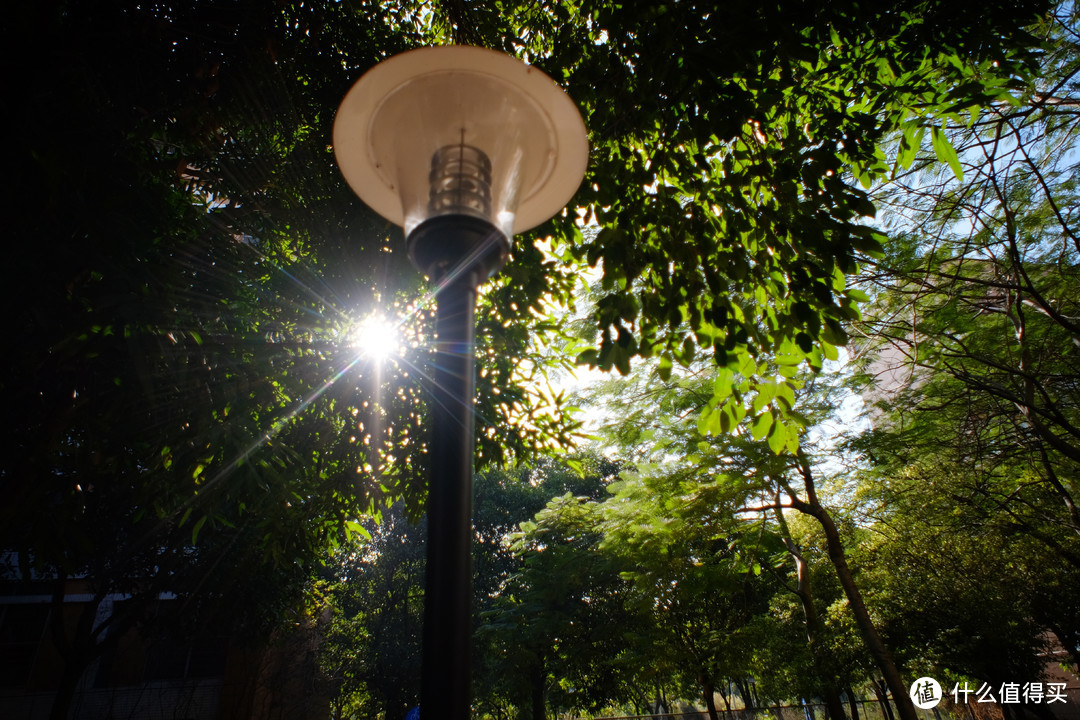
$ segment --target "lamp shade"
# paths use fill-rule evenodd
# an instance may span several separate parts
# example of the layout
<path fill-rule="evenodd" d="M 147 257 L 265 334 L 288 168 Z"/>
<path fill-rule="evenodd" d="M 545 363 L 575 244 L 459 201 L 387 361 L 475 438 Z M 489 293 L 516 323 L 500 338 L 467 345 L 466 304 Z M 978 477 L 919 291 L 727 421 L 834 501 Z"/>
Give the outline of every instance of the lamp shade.
<path fill-rule="evenodd" d="M 407 237 L 421 222 L 440 214 L 463 214 L 484 219 L 508 237 L 546 221 L 562 209 L 576 191 L 585 173 L 589 147 L 581 116 L 572 100 L 543 72 L 503 53 L 471 46 L 442 46 L 418 49 L 393 56 L 372 68 L 351 87 L 339 107 L 333 130 L 334 149 L 340 170 L 355 193 L 378 214 L 403 227 Z"/>

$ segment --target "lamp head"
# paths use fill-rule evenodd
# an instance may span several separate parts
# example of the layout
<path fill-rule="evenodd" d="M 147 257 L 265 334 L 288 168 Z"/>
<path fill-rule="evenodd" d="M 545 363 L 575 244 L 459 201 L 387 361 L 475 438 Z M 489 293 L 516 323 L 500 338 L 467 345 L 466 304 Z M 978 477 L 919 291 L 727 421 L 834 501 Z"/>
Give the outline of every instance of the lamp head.
<path fill-rule="evenodd" d="M 513 234 L 532 228 L 558 213 L 575 193 L 587 167 L 588 145 L 584 124 L 575 104 L 546 74 L 505 54 L 471 46 L 443 46 L 418 49 L 395 55 L 372 68 L 351 87 L 338 110 L 333 129 L 334 152 L 344 178 L 361 199 L 382 216 L 404 228 L 411 258 L 427 275 L 440 275 L 439 267 L 460 262 L 457 254 L 474 255 L 492 274 L 505 262 Z"/>

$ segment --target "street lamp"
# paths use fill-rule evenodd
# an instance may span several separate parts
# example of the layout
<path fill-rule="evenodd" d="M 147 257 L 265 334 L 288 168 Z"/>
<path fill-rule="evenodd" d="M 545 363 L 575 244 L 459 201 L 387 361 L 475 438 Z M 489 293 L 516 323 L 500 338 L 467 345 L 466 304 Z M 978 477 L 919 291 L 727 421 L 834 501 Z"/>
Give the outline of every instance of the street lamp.
<path fill-rule="evenodd" d="M 576 105 L 546 74 L 507 55 L 478 47 L 446 46 L 414 50 L 391 57 L 364 74 L 346 94 L 334 120 L 333 141 L 339 167 L 348 184 L 374 211 L 403 228 L 411 262 L 437 285 L 436 350 L 433 380 L 426 588 L 423 640 L 421 706 L 427 714 L 462 720 L 469 716 L 469 703 L 472 575 L 470 554 L 473 455 L 474 317 L 478 287 L 504 265 L 510 255 L 512 234 L 532 228 L 560 212 L 583 179 L 588 153 L 587 133 Z"/>

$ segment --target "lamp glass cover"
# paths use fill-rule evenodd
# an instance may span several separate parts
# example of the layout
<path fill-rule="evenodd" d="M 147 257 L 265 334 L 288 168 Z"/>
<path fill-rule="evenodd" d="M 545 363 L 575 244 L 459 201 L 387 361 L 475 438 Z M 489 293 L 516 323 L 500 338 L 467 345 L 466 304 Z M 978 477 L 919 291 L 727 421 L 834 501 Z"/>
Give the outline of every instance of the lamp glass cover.
<path fill-rule="evenodd" d="M 343 176 L 362 200 L 387 219 L 404 227 L 406 236 L 421 222 L 435 215 L 457 212 L 483 216 L 508 237 L 543 222 L 561 210 L 576 190 L 584 174 L 588 150 L 585 129 L 576 106 L 550 78 L 538 70 L 502 53 L 469 46 L 445 46 L 408 51 L 378 64 L 358 80 L 343 100 L 334 124 L 334 147 Z M 476 200 L 459 204 L 433 201 L 432 185 L 449 161 L 452 171 L 463 169 L 467 194 Z M 487 182 L 488 188 L 472 187 Z"/>

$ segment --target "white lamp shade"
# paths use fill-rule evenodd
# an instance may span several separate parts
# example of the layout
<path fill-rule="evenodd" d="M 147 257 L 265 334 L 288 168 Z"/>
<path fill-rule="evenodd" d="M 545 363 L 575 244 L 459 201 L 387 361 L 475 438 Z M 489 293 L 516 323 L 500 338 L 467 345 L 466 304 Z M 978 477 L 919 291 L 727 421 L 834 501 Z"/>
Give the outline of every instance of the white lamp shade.
<path fill-rule="evenodd" d="M 588 142 L 581 116 L 571 99 L 545 73 L 505 54 L 472 46 L 440 46 L 409 51 L 384 60 L 361 77 L 347 93 L 334 120 L 333 141 L 339 167 L 348 184 L 367 205 L 390 221 L 404 227 L 406 236 L 433 212 L 429 207 L 430 173 L 435 152 L 450 145 L 480 149 L 491 162 L 489 220 L 508 237 L 540 224 L 562 210 L 578 188 L 587 166 Z"/>

